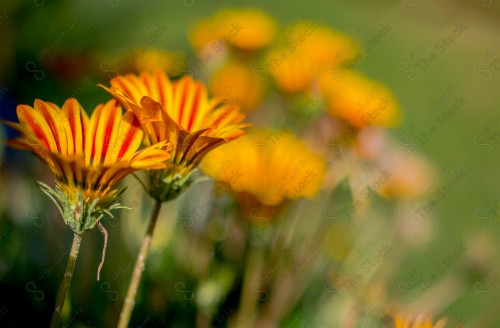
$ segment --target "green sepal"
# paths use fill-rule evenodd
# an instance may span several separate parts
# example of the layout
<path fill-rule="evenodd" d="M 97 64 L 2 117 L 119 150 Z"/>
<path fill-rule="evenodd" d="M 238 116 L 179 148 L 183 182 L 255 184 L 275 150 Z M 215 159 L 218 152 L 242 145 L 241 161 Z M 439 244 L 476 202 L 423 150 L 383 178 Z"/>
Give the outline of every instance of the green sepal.
<path fill-rule="evenodd" d="M 106 215 L 114 219 L 114 215 L 110 211 L 118 209 L 131 209 L 121 205 L 115 201 L 123 192 L 125 188 L 120 191 L 116 191 L 112 197 L 107 197 L 106 202 L 99 202 L 99 198 L 93 199 L 83 199 L 82 194 L 79 192 L 76 202 L 72 202 L 68 196 L 62 192 L 59 183 L 56 183 L 56 187 L 55 189 L 42 182 L 37 181 L 37 183 L 43 193 L 44 193 L 54 202 L 66 224 L 77 234 L 81 234 L 95 227 L 100 220 Z"/>
<path fill-rule="evenodd" d="M 197 170 L 193 170 L 185 174 L 178 174 L 168 173 L 164 172 L 160 177 L 157 173 L 149 174 L 149 185 L 147 192 L 156 200 L 161 202 L 165 202 L 176 198 L 191 185 L 196 180 L 192 177 Z"/>

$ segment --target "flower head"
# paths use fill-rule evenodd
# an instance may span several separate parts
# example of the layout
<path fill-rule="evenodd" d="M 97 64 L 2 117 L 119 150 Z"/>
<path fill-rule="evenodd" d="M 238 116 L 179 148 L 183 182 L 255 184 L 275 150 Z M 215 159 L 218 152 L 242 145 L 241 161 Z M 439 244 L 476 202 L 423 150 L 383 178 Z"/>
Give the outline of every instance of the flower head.
<path fill-rule="evenodd" d="M 7 122 L 5 123 L 19 131 L 20 135 L 17 139 L 8 141 L 9 145 L 32 152 L 45 162 L 56 177 L 57 186 L 55 190 L 40 182 L 43 191 L 55 201 L 54 197 L 58 199 L 61 206 L 56 202 L 66 223 L 77 233 L 81 233 L 94 227 L 105 213 L 110 214 L 109 210 L 117 207 L 115 202 L 119 196 L 118 185 L 124 177 L 135 170 L 144 169 L 160 169 L 166 167 L 164 162 L 171 156 L 168 152 L 170 145 L 165 141 L 138 151 L 143 135 L 138 121 L 131 112 L 122 115 L 122 109 L 116 105 L 115 99 L 97 106 L 90 119 L 76 99 L 68 99 L 61 108 L 52 103 L 35 99 L 34 107 L 20 104 L 17 108 L 18 123 Z"/>
<path fill-rule="evenodd" d="M 272 50 L 269 54 L 267 61 L 267 66 L 271 73 L 278 87 L 283 91 L 289 93 L 308 91 L 312 85 L 316 73 L 312 64 L 307 60 L 302 57 L 293 54 L 289 56 L 283 57 L 282 54 L 286 50 Z"/>
<path fill-rule="evenodd" d="M 144 71 L 153 72 L 158 69 L 162 69 L 163 70 L 170 74 L 174 74 L 179 71 L 175 68 L 177 63 L 182 63 L 183 58 L 180 54 L 172 52 L 168 52 L 160 49 L 155 49 L 152 48 L 139 51 L 138 50 L 134 57 L 134 68 L 133 66 L 135 72 L 140 72 Z"/>
<path fill-rule="evenodd" d="M 304 143 L 288 132 L 256 130 L 243 137 L 229 144 L 219 147 L 206 156 L 202 164 L 202 170 L 220 184 L 229 188 L 246 214 L 252 217 L 262 217 L 269 220 L 283 204 L 289 201 L 304 197 L 312 198 L 319 191 L 326 169 L 326 164 L 322 157 L 313 153 Z"/>
<path fill-rule="evenodd" d="M 277 23 L 264 11 L 257 9 L 223 9 L 215 14 L 212 18 L 199 21 L 193 28 L 190 34 L 190 40 L 194 47 L 200 51 L 206 49 L 218 50 L 223 45 L 229 45 L 235 48 L 249 51 L 263 48 L 270 45 L 274 40 L 277 30 Z"/>
<path fill-rule="evenodd" d="M 111 81 L 111 88 L 107 89 L 112 95 L 119 99 L 124 106 L 135 114 L 145 132 L 144 139 L 147 145 L 167 140 L 173 144 L 172 156 L 167 163 L 167 168 L 150 174 L 148 192 L 156 199 L 165 201 L 176 197 L 190 182 L 191 173 L 195 170 L 205 154 L 216 147 L 239 137 L 244 134 L 243 128 L 247 125 L 242 122 L 245 116 L 241 114 L 237 105 L 233 104 L 223 104 L 220 98 L 209 98 L 205 87 L 201 82 L 193 80 L 189 75 L 171 83 L 163 71 L 157 70 L 154 74 L 143 73 L 139 76 L 132 74 L 115 78 Z"/>
<path fill-rule="evenodd" d="M 322 74 L 319 79 L 319 84 L 325 98 L 328 113 L 344 120 L 354 127 L 361 128 L 370 125 L 393 126 L 398 124 L 400 120 L 399 104 L 389 89 L 381 83 L 370 80 L 358 73 L 351 71 L 339 71 L 339 75 L 336 80 L 331 74 Z"/>
<path fill-rule="evenodd" d="M 250 66 L 233 61 L 228 63 L 215 72 L 211 81 L 211 88 L 214 94 L 226 100 L 230 103 L 234 103 L 240 105 L 243 110 L 249 111 L 254 109 L 262 102 L 264 95 L 264 84 L 259 75 L 251 71 Z"/>
<path fill-rule="evenodd" d="M 358 45 L 350 38 L 325 26 L 312 22 L 304 21 L 300 21 L 295 23 L 283 31 L 283 36 L 273 49 L 266 55 L 266 64 L 277 84 L 279 88 L 286 92 L 293 92 L 306 91 L 311 87 L 314 80 L 321 71 L 334 71 L 346 65 L 355 60 L 359 54 Z"/>

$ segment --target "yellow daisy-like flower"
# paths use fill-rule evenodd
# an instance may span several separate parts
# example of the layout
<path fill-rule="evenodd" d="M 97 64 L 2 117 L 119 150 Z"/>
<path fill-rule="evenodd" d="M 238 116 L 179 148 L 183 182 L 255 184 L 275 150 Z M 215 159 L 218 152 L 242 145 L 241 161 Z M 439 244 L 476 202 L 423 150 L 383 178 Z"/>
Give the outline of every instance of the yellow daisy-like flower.
<path fill-rule="evenodd" d="M 166 167 L 165 161 L 171 156 L 168 152 L 170 145 L 165 141 L 138 151 L 143 135 L 138 121 L 132 113 L 125 113 L 122 117 L 122 108 L 116 105 L 115 99 L 97 106 L 90 119 L 76 99 L 68 99 L 61 108 L 52 103 L 35 99 L 34 106 L 22 105 L 17 106 L 17 114 L 20 123 L 5 122 L 21 133 L 17 139 L 7 141 L 9 145 L 32 152 L 46 163 L 57 178 L 57 189 L 55 190 L 40 182 L 41 189 L 55 201 L 66 223 L 77 233 L 81 233 L 94 227 L 105 213 L 110 214 L 109 210 L 119 206 L 116 201 L 120 193 L 117 188 L 125 176 L 136 170 L 145 169 L 160 169 Z M 55 197 L 59 200 L 60 205 L 56 202 Z"/>
<path fill-rule="evenodd" d="M 335 77 L 327 73 L 322 74 L 319 79 L 319 85 L 325 98 L 327 110 L 330 114 L 346 121 L 354 127 L 361 128 L 370 125 L 393 126 L 398 124 L 400 120 L 400 115 L 399 104 L 389 89 L 381 83 L 370 80 L 358 73 L 351 71 L 339 71 L 339 75 Z"/>
<path fill-rule="evenodd" d="M 225 187 L 229 187 L 245 214 L 253 218 L 270 219 L 282 205 L 289 201 L 304 197 L 311 198 L 319 191 L 326 169 L 326 163 L 322 157 L 313 153 L 303 142 L 288 132 L 257 130 L 233 142 L 215 149 L 204 158 L 202 165 L 203 172 Z"/>
<path fill-rule="evenodd" d="M 274 49 L 271 50 L 266 57 L 266 63 L 268 68 L 276 81 L 278 86 L 287 92 L 307 91 L 306 89 L 310 88 L 314 79 L 319 72 L 336 70 L 353 61 L 359 54 L 359 46 L 350 38 L 325 26 L 313 22 L 303 21 L 298 21 L 291 26 L 284 30 L 281 40 Z"/>
<path fill-rule="evenodd" d="M 266 64 L 273 78 L 280 90 L 282 90 L 287 93 L 304 92 L 309 91 L 314 79 L 316 71 L 313 66 L 308 60 L 296 55 L 284 55 L 284 50 L 277 50 L 270 52 Z"/>
<path fill-rule="evenodd" d="M 263 48 L 269 46 L 273 41 L 276 35 L 277 29 L 277 22 L 265 12 L 259 9 L 224 9 L 216 13 L 212 18 L 199 21 L 192 29 L 190 33 L 189 38 L 193 46 L 200 51 L 211 47 L 214 50 L 220 49 L 220 45 L 229 45 L 238 49 L 250 51 Z"/>
<path fill-rule="evenodd" d="M 107 90 L 115 97 L 129 110 L 135 114 L 145 132 L 145 144 L 151 144 L 167 140 L 173 144 L 172 156 L 167 163 L 167 169 L 150 173 L 148 191 L 155 199 L 163 201 L 175 198 L 191 181 L 190 177 L 205 154 L 216 147 L 239 137 L 244 134 L 243 128 L 248 126 L 242 122 L 245 117 L 239 110 L 238 106 L 234 104 L 223 104 L 219 98 L 209 98 L 205 87 L 201 82 L 193 80 L 189 75 L 171 83 L 163 71 L 158 70 L 153 74 L 144 72 L 140 76 L 134 75 L 119 76 L 111 81 L 111 87 Z"/>
<path fill-rule="evenodd" d="M 417 316 L 411 315 L 404 317 L 400 315 L 396 315 L 394 318 L 394 327 L 397 328 L 444 328 L 447 323 L 447 319 L 442 319 L 434 323 L 433 322 L 431 317 L 422 315 Z M 457 328 L 459 327 L 461 326 L 457 326 Z"/>
<path fill-rule="evenodd" d="M 176 63 L 182 62 L 183 57 L 179 54 L 158 49 L 147 49 L 142 51 L 138 51 L 135 57 L 134 66 L 135 72 L 141 72 L 145 71 L 152 72 L 156 71 L 157 69 L 161 69 L 165 71 L 169 74 L 174 74 L 179 73 L 175 67 Z"/>
<path fill-rule="evenodd" d="M 293 24 L 289 30 L 284 32 L 288 34 L 287 41 L 287 46 L 291 51 L 296 51 L 297 55 L 303 58 L 307 58 L 318 69 L 324 69 L 325 64 L 330 63 L 338 65 L 344 65 L 355 59 L 359 54 L 359 46 L 354 40 L 347 36 L 326 26 L 313 22 L 302 21 Z"/>
<path fill-rule="evenodd" d="M 222 98 L 230 103 L 234 103 L 240 105 L 242 109 L 248 111 L 254 109 L 262 102 L 264 94 L 264 84 L 260 77 L 256 73 L 251 71 L 249 66 L 243 65 L 237 62 L 230 62 L 216 71 L 212 77 L 211 86 L 213 94 Z"/>

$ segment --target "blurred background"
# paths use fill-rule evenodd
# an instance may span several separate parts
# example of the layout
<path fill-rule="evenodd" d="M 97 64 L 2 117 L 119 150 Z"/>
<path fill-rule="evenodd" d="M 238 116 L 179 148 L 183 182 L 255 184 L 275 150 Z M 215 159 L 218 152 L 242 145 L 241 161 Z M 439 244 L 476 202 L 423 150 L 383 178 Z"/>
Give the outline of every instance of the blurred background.
<path fill-rule="evenodd" d="M 390 313 L 428 313 L 467 327 L 500 327 L 500 250 L 498 166 L 500 162 L 500 38 L 500 3 L 491 0 L 435 1 L 423 0 L 387 1 L 297 1 L 285 3 L 273 0 L 203 2 L 198 0 L 170 1 L 95 0 L 85 1 L 1 1 L 0 8 L 0 117 L 14 122 L 16 104 L 32 104 L 37 97 L 61 105 L 67 97 L 76 97 L 88 112 L 110 96 L 96 84 L 109 85 L 109 79 L 121 73 L 138 72 L 154 62 L 175 77 L 194 71 L 197 53 L 191 32 L 198 21 L 212 17 L 222 8 L 256 8 L 276 19 L 277 31 L 298 20 L 314 21 L 349 36 L 361 46 L 362 56 L 353 61 L 349 67 L 388 87 L 400 105 L 401 117 L 399 125 L 384 130 L 382 138 L 378 132 L 368 131 L 362 136 L 367 144 L 386 138 L 388 147 L 399 151 L 390 161 L 389 175 L 399 175 L 404 183 L 417 185 L 427 178 L 430 182 L 403 201 L 378 196 L 368 211 L 343 209 L 345 199 L 355 198 L 357 174 L 346 174 L 352 191 L 342 191 L 341 173 L 319 195 L 317 205 L 302 201 L 294 205 L 293 213 L 306 227 L 308 218 L 331 208 L 349 216 L 340 223 L 332 220 L 325 240 L 314 244 L 331 256 L 332 267 L 323 262 L 298 266 L 296 271 L 321 272 L 321 277 L 305 286 L 299 301 L 284 312 L 281 327 L 390 327 Z M 231 234 L 219 232 L 217 219 L 208 240 L 197 238 L 206 232 L 210 216 L 229 221 L 232 204 L 227 194 L 215 193 L 212 181 L 197 184 L 177 200 L 164 205 L 130 327 L 224 327 L 238 305 L 239 292 L 231 288 L 240 278 L 236 256 L 217 251 L 231 244 Z M 52 183 L 52 174 L 32 155 L 1 146 L 0 157 L 0 327 L 21 327 L 49 323 L 57 288 L 64 271 L 72 235 L 51 203 L 35 186 L 34 179 Z M 103 221 L 110 234 L 107 255 L 99 283 L 95 280 L 103 243 L 99 230 L 90 231 L 84 238 L 62 324 L 73 327 L 115 327 L 136 256 L 153 203 L 131 177 L 122 203 L 134 209 L 120 212 L 119 219 Z M 361 284 L 351 274 L 350 283 L 340 287 L 336 275 L 353 267 L 352 263 L 361 263 Z M 313 148 L 333 149 L 327 133 L 318 138 L 308 136 Z M 260 126 L 274 116 L 255 115 L 249 119 Z M 266 68 L 257 63 L 247 68 L 267 78 Z M 4 127 L 0 132 L 2 141 L 15 135 Z M 194 72 L 194 76 L 208 82 L 210 74 Z M 198 264 L 207 261 L 217 263 L 209 269 Z M 332 198 L 331 193 L 348 193 L 345 198 Z M 335 171 L 335 157 L 329 157 L 329 167 Z M 411 168 L 430 172 L 424 178 Z M 384 163 L 384 159 L 371 156 L 374 164 Z M 356 173 L 371 172 L 373 165 Z M 387 245 L 392 251 L 378 252 Z M 268 109 L 273 102 L 258 106 Z"/>

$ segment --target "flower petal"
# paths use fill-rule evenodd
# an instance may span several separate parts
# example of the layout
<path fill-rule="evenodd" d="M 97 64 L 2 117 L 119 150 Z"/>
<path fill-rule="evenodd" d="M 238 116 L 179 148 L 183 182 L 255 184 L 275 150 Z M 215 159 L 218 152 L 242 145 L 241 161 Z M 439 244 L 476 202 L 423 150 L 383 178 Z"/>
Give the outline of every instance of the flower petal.
<path fill-rule="evenodd" d="M 73 141 L 73 146 L 74 154 L 79 155 L 83 154 L 84 144 L 84 138 L 86 127 L 89 119 L 86 113 L 76 99 L 70 98 L 63 105 L 62 109 L 66 116 L 68 121 Z"/>
<path fill-rule="evenodd" d="M 46 121 L 50 128 L 55 140 L 58 149 L 60 153 L 64 155 L 68 154 L 68 137 L 66 134 L 66 130 L 69 128 L 68 123 L 64 115 L 60 115 L 62 114 L 58 106 L 54 104 L 37 99 L 34 103 L 34 109 L 42 113 Z"/>
<path fill-rule="evenodd" d="M 168 152 L 172 147 L 171 143 L 167 141 L 163 141 L 156 144 L 143 149 L 134 155 L 130 162 L 130 166 L 135 169 L 159 169 L 166 168 L 166 164 L 164 162 L 172 156 Z"/>
<path fill-rule="evenodd" d="M 20 123 L 31 135 L 35 136 L 42 146 L 49 150 L 53 152 L 57 152 L 58 148 L 53 134 L 48 124 L 42 114 L 31 107 L 26 105 L 19 105 L 17 108 L 17 115 L 19 119 Z"/>
<path fill-rule="evenodd" d="M 133 113 L 128 112 L 123 115 L 120 125 L 118 136 L 116 144 L 117 158 L 121 160 L 130 160 L 140 145 L 143 135 L 139 122 Z"/>

